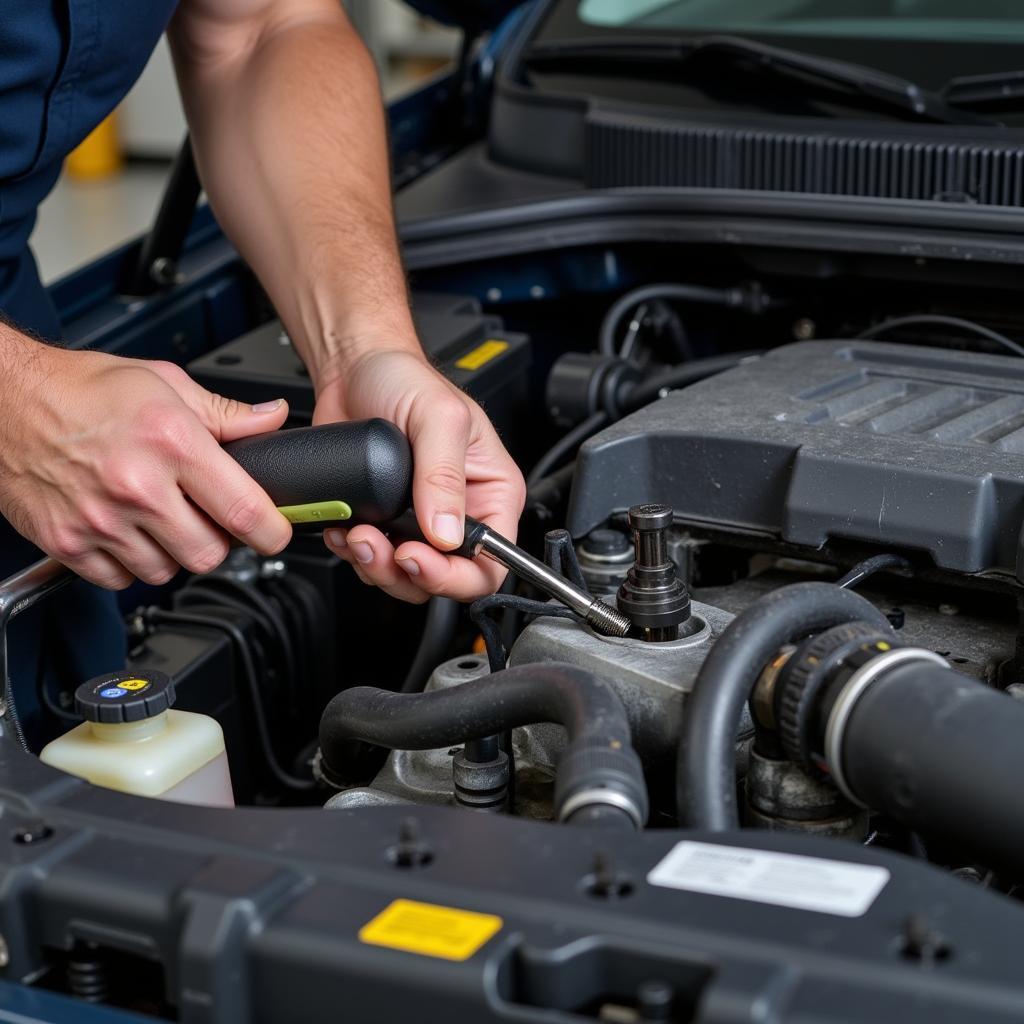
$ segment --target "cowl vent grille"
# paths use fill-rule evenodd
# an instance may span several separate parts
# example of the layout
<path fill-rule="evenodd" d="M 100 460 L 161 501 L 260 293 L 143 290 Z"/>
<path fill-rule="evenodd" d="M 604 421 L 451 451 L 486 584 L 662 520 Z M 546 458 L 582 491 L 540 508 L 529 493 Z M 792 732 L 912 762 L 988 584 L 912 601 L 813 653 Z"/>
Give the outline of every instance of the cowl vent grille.
<path fill-rule="evenodd" d="M 590 187 L 695 187 L 908 199 L 971 202 L 983 205 L 1017 207 L 1024 205 L 1024 143 L 1013 145 L 986 142 L 867 136 L 832 133 L 799 133 L 681 123 L 594 113 L 587 121 L 586 183 Z"/>

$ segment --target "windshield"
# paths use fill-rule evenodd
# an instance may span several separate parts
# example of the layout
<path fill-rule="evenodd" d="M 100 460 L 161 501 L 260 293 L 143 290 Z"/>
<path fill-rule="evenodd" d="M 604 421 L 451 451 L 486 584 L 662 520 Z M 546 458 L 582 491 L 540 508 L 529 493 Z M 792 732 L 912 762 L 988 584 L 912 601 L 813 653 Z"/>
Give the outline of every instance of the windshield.
<path fill-rule="evenodd" d="M 669 28 L 695 32 L 776 34 L 789 36 L 933 41 L 1024 42 L 1024 0 L 579 0 L 577 17 L 586 24 L 597 26 L 664 29 Z"/>

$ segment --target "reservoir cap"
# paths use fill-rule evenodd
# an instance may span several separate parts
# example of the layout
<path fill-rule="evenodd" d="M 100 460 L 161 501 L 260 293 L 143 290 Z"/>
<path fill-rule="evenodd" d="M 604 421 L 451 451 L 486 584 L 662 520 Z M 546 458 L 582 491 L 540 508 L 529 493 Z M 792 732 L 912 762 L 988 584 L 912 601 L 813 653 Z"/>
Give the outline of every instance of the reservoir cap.
<path fill-rule="evenodd" d="M 95 678 L 79 686 L 75 693 L 75 709 L 85 720 L 103 723 L 129 723 L 156 716 L 172 706 L 175 699 L 174 683 L 169 676 L 157 670 L 148 669 L 144 671 L 124 670 Z"/>

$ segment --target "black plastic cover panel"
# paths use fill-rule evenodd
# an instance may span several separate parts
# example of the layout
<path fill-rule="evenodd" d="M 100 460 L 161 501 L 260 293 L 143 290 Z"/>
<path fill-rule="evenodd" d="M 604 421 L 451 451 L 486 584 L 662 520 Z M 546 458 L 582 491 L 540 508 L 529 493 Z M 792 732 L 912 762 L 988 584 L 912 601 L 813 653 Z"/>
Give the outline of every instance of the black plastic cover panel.
<path fill-rule="evenodd" d="M 789 345 L 649 405 L 597 435 L 581 450 L 567 525 L 576 536 L 587 532 L 615 512 L 641 500 L 671 503 L 681 518 L 727 529 L 768 534 L 814 550 L 836 538 L 928 553 L 938 567 L 959 572 L 1016 571 L 1024 502 L 1024 359 L 874 342 L 820 341 Z"/>

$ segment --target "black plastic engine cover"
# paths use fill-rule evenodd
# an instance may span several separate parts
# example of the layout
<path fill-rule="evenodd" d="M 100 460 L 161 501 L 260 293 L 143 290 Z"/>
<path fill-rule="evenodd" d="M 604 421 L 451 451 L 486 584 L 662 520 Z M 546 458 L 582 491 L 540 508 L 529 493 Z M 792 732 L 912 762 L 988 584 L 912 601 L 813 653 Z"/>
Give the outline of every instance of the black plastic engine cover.
<path fill-rule="evenodd" d="M 567 524 L 575 536 L 587 533 L 613 513 L 641 500 L 671 503 L 681 518 L 721 529 L 767 534 L 814 550 L 837 538 L 926 552 L 940 568 L 964 573 L 1017 572 L 1024 496 L 1024 359 L 864 341 L 819 341 L 789 345 L 652 404 L 597 434 L 581 449 Z"/>
<path fill-rule="evenodd" d="M 753 830 L 713 834 L 657 830 L 631 835 L 433 806 L 394 806 L 348 810 L 194 807 L 103 790 L 44 766 L 5 737 L 0 743 L 0 771 L 7 789 L 0 802 L 7 837 L 0 845 L 0 929 L 7 954 L 0 970 L 0 1021 L 142 1021 L 142 1016 L 113 1015 L 38 987 L 76 941 L 96 944 L 108 961 L 155 965 L 163 977 L 162 997 L 187 1024 L 353 1024 L 535 1021 L 542 1024 L 641 1019 L 636 994 L 655 981 L 673 997 L 667 1022 L 805 1024 L 898 1021 L 904 1024 L 1008 1024 L 1020 1021 L 1024 992 L 1018 944 L 1024 921 L 1020 904 L 904 856 L 829 839 Z M 415 858 L 396 856 L 413 829 Z M 812 909 L 808 896 L 825 886 L 830 898 Z"/>

